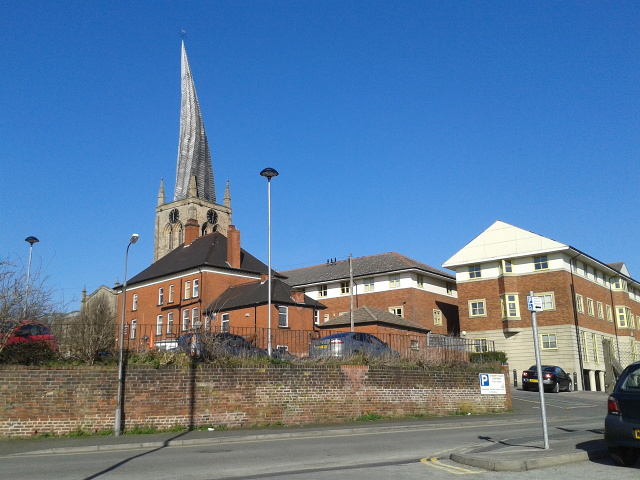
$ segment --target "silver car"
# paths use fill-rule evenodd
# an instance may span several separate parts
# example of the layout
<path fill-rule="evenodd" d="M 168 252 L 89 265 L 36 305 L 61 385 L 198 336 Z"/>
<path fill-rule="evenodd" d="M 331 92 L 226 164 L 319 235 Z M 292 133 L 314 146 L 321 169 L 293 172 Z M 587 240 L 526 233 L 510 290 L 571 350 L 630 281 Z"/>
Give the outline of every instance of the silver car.
<path fill-rule="evenodd" d="M 363 354 L 372 357 L 379 357 L 385 355 L 399 357 L 398 352 L 389 347 L 388 344 L 371 334 L 360 332 L 340 332 L 311 341 L 309 356 L 313 358 L 325 357 L 330 358 L 345 358 L 357 354 Z"/>

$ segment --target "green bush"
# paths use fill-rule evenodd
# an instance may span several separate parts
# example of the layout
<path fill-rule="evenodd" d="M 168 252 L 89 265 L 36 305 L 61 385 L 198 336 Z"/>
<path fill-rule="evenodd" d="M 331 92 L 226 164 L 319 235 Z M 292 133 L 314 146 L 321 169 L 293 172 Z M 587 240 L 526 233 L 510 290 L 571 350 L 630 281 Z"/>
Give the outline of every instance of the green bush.
<path fill-rule="evenodd" d="M 43 342 L 20 342 L 14 344 L 6 345 L 0 352 L 0 364 L 40 365 L 51 364 L 59 359 L 59 354 L 55 351 L 47 344 Z"/>
<path fill-rule="evenodd" d="M 470 353 L 469 356 L 469 361 L 472 363 L 480 364 L 497 362 L 503 364 L 507 363 L 507 357 L 505 352 L 499 351 L 491 351 L 493 352 Z"/>

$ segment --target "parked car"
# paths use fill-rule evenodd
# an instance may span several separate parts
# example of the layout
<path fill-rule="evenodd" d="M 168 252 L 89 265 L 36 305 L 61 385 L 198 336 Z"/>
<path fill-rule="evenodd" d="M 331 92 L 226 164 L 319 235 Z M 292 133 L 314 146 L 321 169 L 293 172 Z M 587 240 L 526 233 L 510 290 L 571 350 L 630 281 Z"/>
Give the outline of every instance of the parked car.
<path fill-rule="evenodd" d="M 399 353 L 388 346 L 388 344 L 371 334 L 360 332 L 340 332 L 317 339 L 311 341 L 309 355 L 312 358 L 324 357 L 337 358 L 343 358 L 360 353 L 373 357 L 377 357 L 385 355 L 399 357 Z"/>
<path fill-rule="evenodd" d="M 608 412 L 605 418 L 605 428 L 604 435 L 612 460 L 620 466 L 633 466 L 640 456 L 640 362 L 635 362 L 624 369 L 607 401 Z"/>
<path fill-rule="evenodd" d="M 48 345 L 52 350 L 59 351 L 58 344 L 56 338 L 51 332 L 49 326 L 35 321 L 23 320 L 16 323 L 8 322 L 4 322 L 0 324 L 0 344 L 9 345 L 23 343 L 39 343 Z"/>
<path fill-rule="evenodd" d="M 243 337 L 238 335 L 225 332 L 217 333 L 198 332 L 194 333 L 187 333 L 178 338 L 177 350 L 183 352 L 188 353 L 194 356 L 217 355 L 224 355 L 250 357 L 264 356 L 268 355 L 267 351 L 255 346 Z"/>
<path fill-rule="evenodd" d="M 544 389 L 552 392 L 557 393 L 561 390 L 572 391 L 572 383 L 571 376 L 558 366 L 541 365 L 541 367 L 543 378 L 542 382 Z M 539 380 L 536 365 L 532 365 L 529 369 L 522 372 L 522 389 L 525 391 L 532 389 L 539 390 Z"/>

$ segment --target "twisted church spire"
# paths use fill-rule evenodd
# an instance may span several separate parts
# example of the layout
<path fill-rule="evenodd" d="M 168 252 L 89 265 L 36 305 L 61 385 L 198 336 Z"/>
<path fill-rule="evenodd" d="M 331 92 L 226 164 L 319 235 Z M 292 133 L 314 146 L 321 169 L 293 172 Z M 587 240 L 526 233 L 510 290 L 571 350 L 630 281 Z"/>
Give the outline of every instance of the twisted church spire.
<path fill-rule="evenodd" d="M 197 197 L 216 204 L 215 188 L 211 157 L 204 125 L 188 59 L 183 40 L 182 45 L 181 72 L 182 77 L 181 86 L 181 98 L 180 131 L 174 198 L 174 202 L 189 197 L 189 186 L 192 175 L 196 177 Z"/>

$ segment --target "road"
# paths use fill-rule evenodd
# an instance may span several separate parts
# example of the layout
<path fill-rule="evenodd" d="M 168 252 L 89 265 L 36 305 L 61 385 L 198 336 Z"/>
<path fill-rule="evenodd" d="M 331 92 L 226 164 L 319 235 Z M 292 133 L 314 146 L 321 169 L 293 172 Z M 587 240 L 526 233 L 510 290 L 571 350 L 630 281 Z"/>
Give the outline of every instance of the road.
<path fill-rule="evenodd" d="M 472 444 L 508 439 L 542 436 L 537 392 L 514 391 L 514 413 L 479 417 L 474 416 L 438 419 L 416 419 L 401 430 L 367 429 L 346 434 L 263 440 L 243 440 L 236 437 L 233 442 L 192 446 L 149 448 L 145 449 L 64 454 L 31 454 L 19 456 L 0 456 L 0 478 L 23 479 L 126 479 L 130 480 L 187 479 L 199 480 L 220 479 L 330 479 L 347 476 L 351 479 L 413 479 L 417 478 L 450 479 L 455 475 L 479 475 L 488 472 L 448 461 L 448 452 Z M 546 396 L 546 403 L 550 437 L 576 430 L 602 431 L 606 395 L 589 392 L 573 392 Z M 491 478 L 536 480 L 555 476 L 599 480 L 626 478 L 638 477 L 639 468 L 623 469 L 604 459 L 524 472 L 490 472 Z M 386 424 L 373 421 L 372 426 Z"/>

